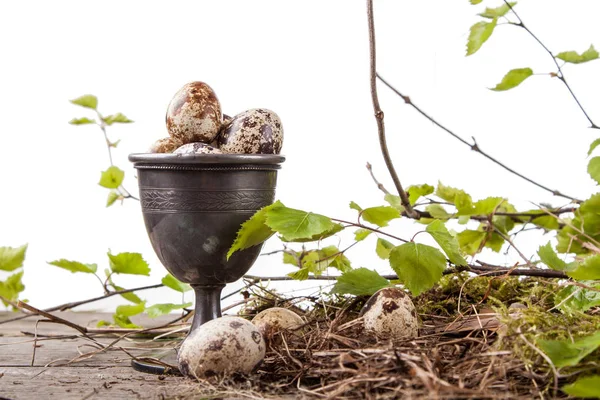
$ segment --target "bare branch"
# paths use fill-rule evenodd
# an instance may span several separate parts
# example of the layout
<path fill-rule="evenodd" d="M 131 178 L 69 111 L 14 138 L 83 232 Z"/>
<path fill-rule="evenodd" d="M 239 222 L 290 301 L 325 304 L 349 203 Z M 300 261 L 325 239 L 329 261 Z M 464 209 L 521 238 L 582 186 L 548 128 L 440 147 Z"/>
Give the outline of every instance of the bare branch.
<path fill-rule="evenodd" d="M 408 215 L 412 218 L 418 219 L 418 211 L 414 210 L 410 203 L 408 196 L 403 188 L 393 165 L 387 146 L 385 133 L 384 114 L 380 107 L 378 99 L 376 84 L 376 48 L 375 33 L 373 13 L 373 0 L 367 0 L 367 11 L 369 31 L 370 59 L 370 73 L 371 93 L 374 112 L 376 119 L 378 128 L 379 140 L 382 154 L 389 172 L 401 199 L 402 204 L 405 208 Z"/>

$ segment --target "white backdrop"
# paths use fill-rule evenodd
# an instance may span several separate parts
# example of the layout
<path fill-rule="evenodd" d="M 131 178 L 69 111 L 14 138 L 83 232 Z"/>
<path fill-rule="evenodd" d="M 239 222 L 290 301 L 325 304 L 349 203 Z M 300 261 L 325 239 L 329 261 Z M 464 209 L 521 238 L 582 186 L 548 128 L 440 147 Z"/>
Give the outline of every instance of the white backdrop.
<path fill-rule="evenodd" d="M 280 114 L 286 132 L 282 153 L 288 157 L 279 177 L 278 196 L 286 205 L 341 218 L 354 218 L 347 204 L 351 199 L 366 207 L 384 204 L 364 165 L 370 160 L 378 177 L 389 189 L 393 188 L 381 158 L 369 92 L 367 26 L 364 1 L 333 0 L 277 1 L 50 1 L 0 2 L 0 109 L 2 113 L 0 151 L 0 247 L 30 243 L 25 266 L 26 298 L 40 308 L 101 294 L 99 284 L 92 276 L 78 276 L 45 263 L 62 257 L 107 267 L 106 250 L 141 252 L 152 267 L 152 277 L 117 277 L 122 286 L 156 283 L 165 273 L 149 245 L 137 201 L 104 209 L 107 190 L 97 185 L 101 171 L 107 168 L 108 160 L 101 132 L 94 126 L 73 127 L 66 123 L 73 117 L 91 116 L 86 110 L 69 104 L 68 100 L 89 92 L 99 97 L 99 109 L 105 114 L 124 112 L 135 124 L 109 127 L 109 137 L 123 140 L 114 153 L 115 163 L 126 171 L 125 187 L 136 193 L 136 180 L 126 155 L 145 150 L 154 140 L 167 135 L 163 117 L 171 97 L 185 82 L 202 79 L 215 89 L 225 113 L 232 115 L 250 108 L 266 107 Z M 481 147 L 521 172 L 549 186 L 583 199 L 596 189 L 585 171 L 588 144 L 597 137 L 559 80 L 535 75 L 517 89 L 501 93 L 488 91 L 512 68 L 531 67 L 536 73 L 553 71 L 552 59 L 522 30 L 508 25 L 498 26 L 490 40 L 474 56 L 464 57 L 469 27 L 480 19 L 476 13 L 502 2 L 489 0 L 472 7 L 467 0 L 418 2 L 379 0 L 375 2 L 379 72 L 440 121 L 468 139 L 474 135 Z M 386 118 L 389 146 L 403 185 L 441 182 L 464 189 L 477 199 L 493 195 L 506 196 L 520 208 L 531 208 L 531 202 L 565 203 L 493 165 L 422 118 L 380 84 L 380 99 Z M 600 47 L 597 1 L 524 0 L 516 6 L 525 22 L 554 52 L 587 49 L 592 42 Z M 600 122 L 600 61 L 564 68 L 569 81 L 593 119 Z M 374 236 L 348 254 L 356 266 L 389 270 L 374 254 Z M 259 258 L 251 273 L 281 275 L 291 270 L 281 264 L 279 255 Z M 179 295 L 166 289 L 142 293 L 149 303 L 179 301 Z M 419 227 L 401 220 L 391 226 L 399 236 L 408 237 Z M 89 307 L 109 309 L 124 301 L 113 299 Z M 523 242 L 524 252 L 533 253 L 538 241 Z M 276 240 L 270 241 L 264 251 L 281 248 Z M 299 286 L 295 283 L 282 286 L 283 291 Z M 514 253 L 496 259 L 515 260 Z"/>

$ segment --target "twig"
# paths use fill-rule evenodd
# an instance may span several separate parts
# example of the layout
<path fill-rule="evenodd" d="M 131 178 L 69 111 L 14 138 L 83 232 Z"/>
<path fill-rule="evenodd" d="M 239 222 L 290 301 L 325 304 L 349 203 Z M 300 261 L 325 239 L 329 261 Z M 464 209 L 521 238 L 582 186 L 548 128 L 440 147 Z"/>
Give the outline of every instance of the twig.
<path fill-rule="evenodd" d="M 370 174 L 373 180 L 377 186 L 379 190 L 381 190 L 385 195 L 390 194 L 390 193 L 376 178 L 374 174 L 372 169 L 372 165 L 368 162 L 367 161 L 366 167 Z"/>
<path fill-rule="evenodd" d="M 530 342 L 526 338 L 519 328 L 517 332 L 522 341 L 537 353 L 548 363 L 550 367 L 553 372 L 554 388 L 554 396 L 558 391 L 558 379 L 559 375 L 557 370 L 551 359 L 542 351 L 537 347 Z"/>
<path fill-rule="evenodd" d="M 482 150 L 473 137 L 473 144 L 471 144 L 437 121 L 432 117 L 426 113 L 419 107 L 413 103 L 409 96 L 404 95 L 389 83 L 379 74 L 377 74 L 377 78 L 389 88 L 404 100 L 404 102 L 412 107 L 423 116 L 431 122 L 467 146 L 472 150 L 480 154 L 489 160 L 513 174 L 548 192 L 552 193 L 553 195 L 565 198 L 577 203 L 581 203 L 581 200 L 571 196 L 564 194 L 560 191 L 551 189 L 529 178 L 509 167 Z"/>
<path fill-rule="evenodd" d="M 333 218 L 331 218 L 331 220 L 337 222 L 357 227 L 375 232 L 395 239 L 401 241 L 405 243 L 408 243 L 408 241 L 399 237 L 390 234 L 375 228 L 369 227 L 369 226 L 358 223 L 351 222 L 344 220 Z"/>
<path fill-rule="evenodd" d="M 580 109 L 584 115 L 591 125 L 590 128 L 596 129 L 600 129 L 600 126 L 596 125 L 592 120 L 584 108 L 568 83 L 560 65 L 557 60 L 556 56 L 549 49 L 524 23 L 518 14 L 507 0 L 504 0 L 504 3 L 508 6 L 519 22 L 517 23 L 509 23 L 522 28 L 549 54 L 557 68 L 556 76 L 566 87 Z"/>
<path fill-rule="evenodd" d="M 51 314 L 43 310 L 38 309 L 26 303 L 20 301 L 16 304 L 19 308 L 23 308 L 29 311 L 42 316 L 48 319 L 49 321 L 65 325 L 80 332 L 81 334 L 86 335 L 87 333 L 87 328 L 71 322 L 60 317 Z"/>
<path fill-rule="evenodd" d="M 407 194 L 403 188 L 393 165 L 387 146 L 385 134 L 384 114 L 380 107 L 377 93 L 376 80 L 376 48 L 375 33 L 373 11 L 373 0 L 367 0 L 367 12 L 369 32 L 370 62 L 370 76 L 371 94 L 374 112 L 377 123 L 379 140 L 382 154 L 389 172 L 401 199 L 402 205 L 405 207 L 408 217 L 417 219 L 419 214 L 411 205 Z"/>
<path fill-rule="evenodd" d="M 90 303 L 105 299 L 114 296 L 137 291 L 163 287 L 163 284 L 156 284 L 152 285 L 110 292 L 103 295 L 85 300 L 74 302 L 67 303 L 42 310 L 43 312 L 64 311 L 74 308 L 81 305 Z M 0 321 L 0 325 L 3 324 L 27 318 L 36 314 L 26 314 L 24 315 L 5 320 Z"/>

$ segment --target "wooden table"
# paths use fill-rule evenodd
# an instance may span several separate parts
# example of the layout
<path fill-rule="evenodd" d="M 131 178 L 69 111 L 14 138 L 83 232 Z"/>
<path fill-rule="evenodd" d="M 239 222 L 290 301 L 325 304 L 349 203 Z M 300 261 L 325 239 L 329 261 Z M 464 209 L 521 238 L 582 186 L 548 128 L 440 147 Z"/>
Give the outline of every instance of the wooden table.
<path fill-rule="evenodd" d="M 131 358 L 121 350 L 114 349 L 77 362 L 68 363 L 82 353 L 87 353 L 98 349 L 91 346 L 92 342 L 80 336 L 79 332 L 66 326 L 52 323 L 37 323 L 42 318 L 34 316 L 25 319 L 0 325 L 0 399 L 22 400 L 69 399 L 160 399 L 171 398 L 184 391 L 190 391 L 194 382 L 186 378 L 171 376 L 159 376 L 137 372 L 130 367 Z M 59 312 L 54 314 L 84 327 L 95 327 L 100 319 L 111 320 L 111 314 L 86 312 Z M 157 326 L 173 319 L 172 315 L 155 319 L 136 319 L 144 326 Z M 0 313 L 0 322 L 18 315 L 14 313 Z M 118 342 L 129 349 L 138 346 L 134 341 Z M 96 340 L 106 345 L 115 339 L 106 336 Z M 138 356 L 148 349 L 130 349 L 131 353 Z M 36 330 L 38 335 L 34 358 L 34 334 Z M 58 339 L 45 336 L 65 335 Z"/>

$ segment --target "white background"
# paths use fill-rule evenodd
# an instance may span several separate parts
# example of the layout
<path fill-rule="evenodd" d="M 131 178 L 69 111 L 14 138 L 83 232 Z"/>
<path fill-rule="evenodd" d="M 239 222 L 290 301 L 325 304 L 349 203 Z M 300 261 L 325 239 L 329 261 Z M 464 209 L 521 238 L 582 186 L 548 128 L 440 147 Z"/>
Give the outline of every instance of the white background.
<path fill-rule="evenodd" d="M 67 125 L 72 117 L 92 116 L 87 110 L 72 105 L 67 101 L 88 92 L 99 97 L 99 108 L 105 115 L 121 111 L 136 123 L 108 128 L 111 140 L 123 139 L 114 153 L 115 164 L 126 171 L 125 186 L 136 194 L 135 172 L 127 160 L 128 153 L 144 151 L 156 139 L 167 136 L 163 118 L 172 95 L 184 84 L 197 79 L 209 83 L 217 93 L 225 113 L 233 115 L 250 108 L 265 107 L 279 113 L 285 128 L 284 155 L 288 156 L 279 177 L 278 196 L 286 205 L 340 218 L 355 218 L 347 204 L 351 199 L 366 207 L 384 204 L 364 165 L 368 160 L 387 189 L 393 189 L 380 154 L 369 91 L 367 24 L 364 1 L 334 0 L 276 1 L 38 1 L 1 1 L 0 6 L 0 191 L 0 246 L 29 245 L 25 267 L 26 298 L 35 306 L 45 307 L 102 294 L 100 286 L 94 277 L 78 275 L 45 264 L 62 257 L 107 267 L 106 250 L 141 252 L 152 267 L 151 277 L 117 277 L 122 286 L 154 284 L 166 273 L 151 250 L 137 201 L 104 209 L 107 190 L 97 185 L 101 172 L 109 166 L 102 135 L 97 127 Z M 480 19 L 477 15 L 486 5 L 496 7 L 503 2 L 489 0 L 475 7 L 467 1 L 419 1 L 375 0 L 379 72 L 433 116 L 465 138 L 475 137 L 482 148 L 531 178 L 582 199 L 596 189 L 585 171 L 587 146 L 600 132 L 587 129 L 589 125 L 559 80 L 535 75 L 518 88 L 501 93 L 489 91 L 510 68 L 530 67 L 540 74 L 555 70 L 551 58 L 521 28 L 499 25 L 489 41 L 474 56 L 464 57 L 469 27 Z M 494 195 L 506 196 L 521 209 L 532 208 L 531 202 L 566 203 L 493 165 L 421 117 L 380 84 L 380 100 L 385 113 L 390 150 L 403 185 L 441 182 L 467 190 L 476 199 Z M 600 47 L 597 1 L 522 0 L 516 8 L 527 24 L 555 53 L 566 50 L 584 51 L 592 43 Z M 600 61 L 564 68 L 572 87 L 594 120 L 600 122 Z M 357 265 L 388 272 L 389 268 L 373 254 L 374 236 L 347 254 Z M 260 257 L 250 273 L 281 275 L 291 270 L 281 264 L 280 256 Z M 149 304 L 180 300 L 176 293 L 166 289 L 142 292 Z M 419 226 L 401 220 L 390 227 L 398 235 L 409 239 Z M 540 243 L 538 237 L 523 237 L 522 248 L 530 255 Z M 110 309 L 125 300 L 113 299 L 88 307 Z M 509 263 L 516 260 L 514 252 L 494 258 Z M 270 241 L 264 251 L 282 248 L 277 240 Z M 352 243 L 347 235 L 340 239 L 342 246 Z M 280 287 L 287 291 L 299 285 L 290 284 Z"/>

